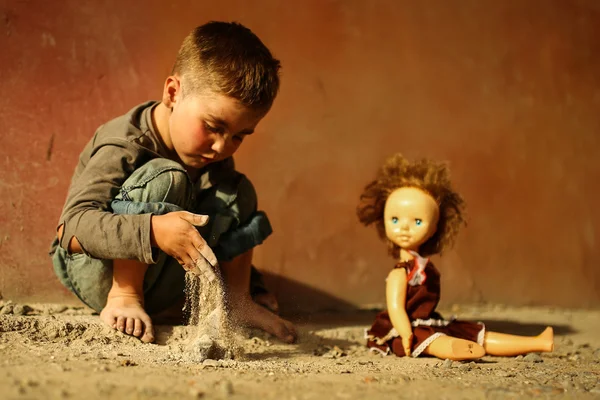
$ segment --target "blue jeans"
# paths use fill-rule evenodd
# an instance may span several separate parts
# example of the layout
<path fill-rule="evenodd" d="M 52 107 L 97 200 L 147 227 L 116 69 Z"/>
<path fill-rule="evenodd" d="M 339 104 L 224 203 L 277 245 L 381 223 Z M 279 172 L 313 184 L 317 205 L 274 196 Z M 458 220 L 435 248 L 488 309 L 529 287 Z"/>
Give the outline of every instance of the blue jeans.
<path fill-rule="evenodd" d="M 184 210 L 210 216 L 208 224 L 197 229 L 213 250 L 219 261 L 228 261 L 260 244 L 272 231 L 265 213 L 256 210 L 256 194 L 252 185 L 245 176 L 234 171 L 214 178 L 210 185 L 201 179 L 196 186 L 192 184 L 184 168 L 176 162 L 161 157 L 150 161 L 135 171 L 123 184 L 119 193 L 111 204 L 114 214 L 135 214 L 150 213 L 157 215 Z M 97 259 L 82 253 L 69 254 L 59 246 L 52 256 L 55 273 L 63 284 L 88 306 L 99 312 L 105 307 L 108 293 L 112 286 L 113 260 Z M 156 264 L 150 264 L 145 275 L 143 288 L 145 308 L 150 315 L 164 310 L 179 302 L 184 295 L 185 281 L 185 272 L 178 262 L 160 250 L 156 249 Z"/>

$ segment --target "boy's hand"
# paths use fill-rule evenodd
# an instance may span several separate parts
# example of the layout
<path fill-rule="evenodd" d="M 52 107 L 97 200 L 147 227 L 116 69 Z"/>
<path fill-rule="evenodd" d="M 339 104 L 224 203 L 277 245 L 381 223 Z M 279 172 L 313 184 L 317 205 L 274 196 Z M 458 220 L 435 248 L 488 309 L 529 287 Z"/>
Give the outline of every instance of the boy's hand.
<path fill-rule="evenodd" d="M 151 239 L 154 246 L 158 247 L 170 256 L 176 259 L 182 266 L 187 271 L 193 272 L 197 274 L 200 272 L 205 274 L 209 277 L 214 277 L 215 273 L 213 269 L 217 264 L 217 260 L 212 250 L 196 229 L 196 226 L 204 226 L 208 222 L 209 216 L 195 214 L 185 211 L 179 211 L 157 216 L 152 216 L 151 223 Z"/>

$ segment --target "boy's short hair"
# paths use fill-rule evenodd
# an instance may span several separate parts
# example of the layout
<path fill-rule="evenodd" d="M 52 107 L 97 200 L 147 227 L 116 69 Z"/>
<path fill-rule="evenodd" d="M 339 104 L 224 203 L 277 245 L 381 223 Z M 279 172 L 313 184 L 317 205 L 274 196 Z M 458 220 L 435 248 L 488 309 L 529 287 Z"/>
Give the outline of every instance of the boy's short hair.
<path fill-rule="evenodd" d="M 184 40 L 176 59 L 172 73 L 181 76 L 183 95 L 208 89 L 231 97 L 241 102 L 245 107 L 269 110 L 278 92 L 280 63 L 256 35 L 249 29 L 238 23 L 220 22 L 213 21 L 195 28 Z"/>

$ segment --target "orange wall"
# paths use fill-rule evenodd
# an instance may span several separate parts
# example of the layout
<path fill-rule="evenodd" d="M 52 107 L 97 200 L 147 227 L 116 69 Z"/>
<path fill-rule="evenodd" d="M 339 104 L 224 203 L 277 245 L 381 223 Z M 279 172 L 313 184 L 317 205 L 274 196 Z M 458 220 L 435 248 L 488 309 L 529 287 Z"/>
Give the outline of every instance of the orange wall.
<path fill-rule="evenodd" d="M 489 302 L 575 306 L 600 306 L 600 254 L 598 249 L 600 181 L 600 6 L 594 1 L 411 1 L 314 0 L 301 2 L 224 0 L 217 3 L 190 1 L 19 2 L 0 0 L 0 292 L 5 298 L 67 302 L 73 299 L 55 280 L 47 252 L 78 154 L 98 125 L 145 100 L 157 98 L 181 40 L 194 26 L 213 19 L 238 20 L 253 29 L 284 64 L 282 92 L 269 116 L 239 152 L 237 163 L 256 185 L 261 208 L 268 212 L 276 232 L 256 253 L 256 264 L 269 272 L 268 280 L 287 310 L 338 308 L 384 302 L 384 277 L 393 263 L 373 230 L 358 225 L 354 211 L 361 189 L 388 155 L 400 151 L 411 157 L 427 156 L 450 161 L 456 185 L 468 202 L 469 226 L 460 235 L 457 246 L 436 262 L 444 277 L 444 302 Z"/>

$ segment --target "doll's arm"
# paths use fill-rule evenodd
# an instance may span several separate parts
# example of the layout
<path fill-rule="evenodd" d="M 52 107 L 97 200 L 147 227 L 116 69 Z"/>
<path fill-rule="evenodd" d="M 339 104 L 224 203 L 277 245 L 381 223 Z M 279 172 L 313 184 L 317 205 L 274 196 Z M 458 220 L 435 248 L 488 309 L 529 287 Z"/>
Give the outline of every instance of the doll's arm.
<path fill-rule="evenodd" d="M 396 268 L 391 271 L 387 277 L 386 290 L 386 297 L 388 312 L 393 326 L 401 337 L 403 346 L 406 356 L 410 356 L 412 340 L 412 327 L 406 311 L 407 274 L 405 268 Z"/>

